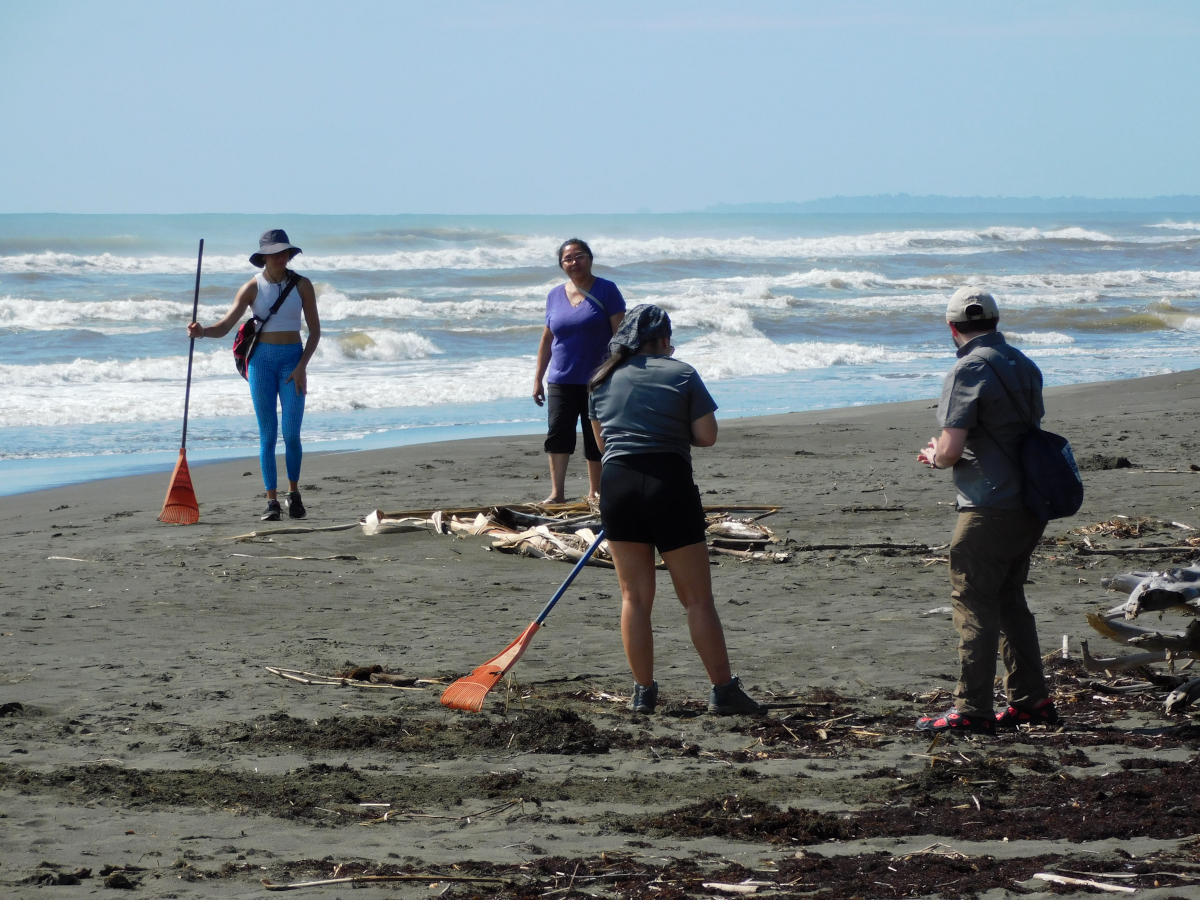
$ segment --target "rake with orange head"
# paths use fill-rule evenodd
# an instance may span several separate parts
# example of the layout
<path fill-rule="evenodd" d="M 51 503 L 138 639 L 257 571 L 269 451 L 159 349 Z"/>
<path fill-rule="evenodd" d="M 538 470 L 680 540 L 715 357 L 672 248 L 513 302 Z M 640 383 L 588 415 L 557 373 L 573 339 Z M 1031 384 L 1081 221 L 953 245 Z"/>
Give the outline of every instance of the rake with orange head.
<path fill-rule="evenodd" d="M 452 683 L 441 696 L 441 703 L 450 708 L 473 712 L 481 711 L 486 695 L 521 658 L 534 636 L 553 608 L 605 538 L 604 530 L 600 530 L 593 542 L 582 556 L 566 579 L 533 622 L 511 643 L 499 654 L 475 669 L 470 674 Z"/>
<path fill-rule="evenodd" d="M 189 400 L 195 339 L 191 338 L 189 350 L 182 437 L 178 460 L 172 475 L 164 505 L 157 520 L 169 524 L 196 524 L 199 520 L 199 510 L 191 480 L 186 458 L 186 441 Z M 198 309 L 198 302 L 204 241 L 200 239 L 195 286 L 193 314 L 192 322 L 196 321 Z"/>

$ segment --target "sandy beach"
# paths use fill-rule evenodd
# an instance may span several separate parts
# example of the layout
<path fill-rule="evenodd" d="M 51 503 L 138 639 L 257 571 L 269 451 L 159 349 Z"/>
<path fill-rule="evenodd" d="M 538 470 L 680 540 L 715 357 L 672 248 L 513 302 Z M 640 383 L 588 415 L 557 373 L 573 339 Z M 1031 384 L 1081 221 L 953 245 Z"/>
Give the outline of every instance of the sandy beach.
<path fill-rule="evenodd" d="M 329 674 L 372 663 L 421 679 L 455 679 L 498 652 L 527 625 L 570 569 L 561 563 L 489 552 L 490 539 L 415 533 L 366 537 L 360 529 L 231 540 L 261 526 L 258 462 L 242 460 L 193 468 L 201 524 L 176 528 L 156 523 L 168 479 L 157 474 L 4 497 L 0 523 L 0 882 L 7 897 L 42 897 L 52 881 L 66 894 L 128 883 L 141 897 L 259 897 L 273 884 L 371 874 L 419 878 L 356 885 L 363 896 L 738 896 L 713 884 L 759 881 L 758 893 L 853 897 L 1049 894 L 1069 889 L 1030 879 L 1036 872 L 1119 873 L 1145 897 L 1200 896 L 1198 731 L 1142 695 L 1104 695 L 1078 661 L 1081 637 L 1098 653 L 1126 652 L 1089 631 L 1084 615 L 1119 602 L 1099 586 L 1102 575 L 1189 563 L 1194 552 L 1093 555 L 1075 529 L 1121 515 L 1151 519 L 1136 540 L 1092 538 L 1093 549 L 1182 544 L 1177 522 L 1200 528 L 1199 373 L 1047 389 L 1047 427 L 1067 435 L 1085 466 L 1086 502 L 1077 517 L 1051 523 L 1027 588 L 1048 656 L 1068 639 L 1071 659 L 1048 662 L 1064 721 L 1062 729 L 931 744 L 910 728 L 917 715 L 945 708 L 958 671 L 943 548 L 955 521 L 950 476 L 917 466 L 915 452 L 936 432 L 933 400 L 726 421 L 716 447 L 695 453 L 696 480 L 707 502 L 782 506 L 767 523 L 790 545 L 788 563 L 714 559 L 713 579 L 735 669 L 753 694 L 775 706 L 766 720 L 703 716 L 707 686 L 664 572 L 656 618 L 660 714 L 635 718 L 626 709 L 630 683 L 617 628 L 619 596 L 613 571 L 584 570 L 516 670 L 516 688 L 497 688 L 480 716 L 444 710 L 437 683 L 403 689 L 301 684 L 274 676 L 265 665 Z M 306 457 L 302 485 L 311 527 L 351 523 L 371 512 L 538 501 L 548 489 L 540 437 L 520 436 Z M 348 896 L 345 882 L 306 889 L 312 896 Z M 567 490 L 578 497 L 587 483 L 576 460 Z"/>

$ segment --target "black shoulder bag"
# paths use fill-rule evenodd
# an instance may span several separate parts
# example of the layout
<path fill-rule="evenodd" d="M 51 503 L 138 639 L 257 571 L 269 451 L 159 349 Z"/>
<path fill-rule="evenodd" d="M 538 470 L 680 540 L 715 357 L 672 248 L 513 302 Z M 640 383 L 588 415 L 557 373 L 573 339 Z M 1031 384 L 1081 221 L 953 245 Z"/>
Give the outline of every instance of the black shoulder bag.
<path fill-rule="evenodd" d="M 1029 428 L 1020 445 L 1019 462 L 1013 459 L 981 422 L 980 427 L 1022 473 L 1024 505 L 1035 517 L 1044 522 L 1073 515 L 1080 509 L 1084 496 L 1083 483 L 1069 443 L 1065 437 L 1042 429 L 1034 422 L 1031 401 L 1027 423 Z M 1003 376 L 985 355 L 978 355 L 994 374 L 1015 408 L 1024 415 L 1025 405 L 1019 403 L 1007 385 Z"/>
<path fill-rule="evenodd" d="M 232 350 L 237 370 L 243 378 L 248 380 L 248 364 L 264 325 L 281 307 L 302 276 L 292 271 L 284 288 L 266 316 L 260 320 L 257 316 L 253 316 L 240 327 L 235 337 Z"/>

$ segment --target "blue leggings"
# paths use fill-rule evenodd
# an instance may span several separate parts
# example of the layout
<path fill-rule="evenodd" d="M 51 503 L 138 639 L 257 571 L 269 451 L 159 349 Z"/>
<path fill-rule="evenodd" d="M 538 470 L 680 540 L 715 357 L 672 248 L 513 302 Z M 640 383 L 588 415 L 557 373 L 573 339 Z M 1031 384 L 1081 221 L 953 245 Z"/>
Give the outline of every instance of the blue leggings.
<path fill-rule="evenodd" d="M 249 362 L 248 379 L 260 434 L 260 461 L 265 489 L 269 491 L 277 489 L 276 447 L 279 428 L 276 397 L 283 414 L 282 427 L 288 480 L 298 481 L 301 467 L 302 453 L 300 433 L 305 403 L 305 395 L 297 393 L 294 383 L 286 381 L 303 354 L 303 347 L 300 343 L 283 345 L 258 342 Z"/>

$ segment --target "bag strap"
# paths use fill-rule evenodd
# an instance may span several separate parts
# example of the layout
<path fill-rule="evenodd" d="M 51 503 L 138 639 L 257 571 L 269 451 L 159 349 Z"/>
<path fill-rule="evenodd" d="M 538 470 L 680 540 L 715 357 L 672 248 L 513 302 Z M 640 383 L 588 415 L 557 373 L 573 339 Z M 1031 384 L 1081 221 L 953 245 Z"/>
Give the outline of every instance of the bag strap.
<path fill-rule="evenodd" d="M 989 358 L 984 353 L 989 350 L 993 356 L 1003 357 L 999 353 L 991 348 L 978 348 L 973 355 L 977 355 L 994 374 L 1013 405 L 1026 420 L 1025 424 L 1032 430 L 1041 427 L 1034 423 L 1032 411 L 1033 405 L 1031 400 L 1027 400 L 1025 404 L 1019 404 L 1013 392 L 1009 389 L 1001 372 L 994 366 Z M 1028 408 L 1028 416 L 1025 415 Z"/>
<path fill-rule="evenodd" d="M 277 312 L 285 301 L 292 290 L 298 283 L 301 277 L 296 272 L 290 272 L 287 283 L 281 291 L 279 296 L 268 312 L 267 316 L 260 320 L 260 323 L 265 324 L 267 320 Z"/>
<path fill-rule="evenodd" d="M 596 298 L 589 292 L 583 289 L 579 289 L 584 296 L 592 305 L 596 310 L 602 313 L 609 322 L 611 331 L 611 319 L 604 304 Z"/>
<path fill-rule="evenodd" d="M 1006 393 L 1014 407 L 1024 416 L 1024 411 L 1021 405 L 1017 403 L 1015 396 L 1005 383 L 1003 376 L 992 364 L 985 352 L 992 348 L 980 347 L 973 351 L 971 355 L 976 356 L 985 363 L 995 376 Z M 1005 448 L 1003 444 L 996 439 L 982 421 L 978 421 L 977 425 L 992 442 L 1014 466 L 1020 473 L 1021 469 L 1021 463 L 1012 457 Z M 1025 423 L 1031 429 L 1036 428 L 1031 419 Z M 991 351 L 997 356 L 1001 356 L 1001 354 Z"/>

